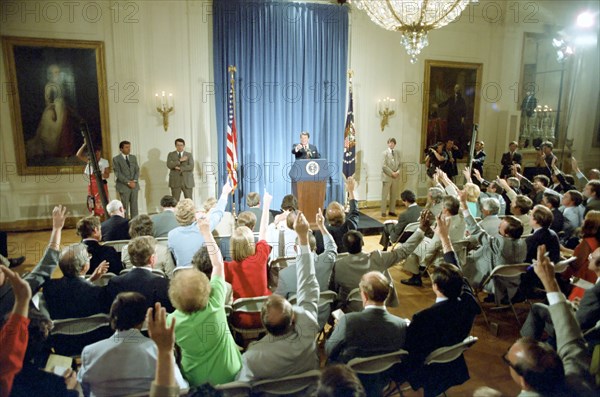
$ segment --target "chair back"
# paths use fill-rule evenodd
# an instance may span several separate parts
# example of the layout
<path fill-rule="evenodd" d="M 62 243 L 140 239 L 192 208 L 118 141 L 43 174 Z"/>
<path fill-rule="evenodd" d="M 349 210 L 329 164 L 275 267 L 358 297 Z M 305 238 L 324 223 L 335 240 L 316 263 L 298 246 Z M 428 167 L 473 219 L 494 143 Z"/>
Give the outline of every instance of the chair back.
<path fill-rule="evenodd" d="M 348 366 L 356 372 L 356 373 L 369 375 L 376 374 L 386 371 L 394 365 L 399 363 L 408 356 L 408 352 L 402 349 L 397 351 L 389 353 L 368 357 L 360 357 L 352 359 L 348 362 Z"/>
<path fill-rule="evenodd" d="M 466 350 L 475 344 L 478 340 L 478 338 L 473 336 L 469 336 L 461 342 L 451 346 L 443 347 L 437 349 L 430 353 L 425 360 L 424 365 L 438 364 L 442 364 L 451 362 L 455 360 L 461 356 Z"/>
<path fill-rule="evenodd" d="M 123 248 L 124 247 L 131 241 L 129 240 L 113 240 L 115 241 L 111 241 L 105 242 L 102 244 L 105 246 L 109 246 L 114 248 L 117 252 L 121 252 Z"/>
<path fill-rule="evenodd" d="M 224 397 L 247 397 L 251 395 L 251 385 L 244 382 L 235 381 L 233 382 L 217 385 L 216 384 L 215 389 L 220 391 Z"/>
<path fill-rule="evenodd" d="M 402 243 L 406 242 L 419 227 L 420 226 L 420 222 L 412 222 L 407 225 L 404 229 L 402 233 L 394 243 Z"/>
<path fill-rule="evenodd" d="M 319 299 L 318 306 L 319 308 L 326 305 L 333 303 L 337 298 L 337 294 L 335 291 L 327 290 L 325 291 L 321 291 L 319 294 Z M 297 303 L 297 296 L 296 294 L 289 296 L 288 300 L 292 305 L 296 305 Z"/>
<path fill-rule="evenodd" d="M 113 273 L 109 272 L 106 273 L 100 276 L 100 278 L 94 281 L 93 284 L 99 286 L 106 286 L 111 278 L 116 277 L 117 275 Z M 90 277 L 88 276 L 86 276 L 86 279 Z"/>
<path fill-rule="evenodd" d="M 261 393 L 273 395 L 284 395 L 298 393 L 311 387 L 316 387 L 320 376 L 320 370 L 311 370 L 298 375 L 294 375 L 276 379 L 270 379 L 259 381 L 253 384 L 252 389 L 253 394 L 261 394 Z"/>
<path fill-rule="evenodd" d="M 96 330 L 105 326 L 110 326 L 110 320 L 108 314 L 100 313 L 87 317 L 56 320 L 53 321 L 53 328 L 51 331 L 51 335 L 82 335 Z"/>
<path fill-rule="evenodd" d="M 347 304 L 350 304 L 352 302 L 362 302 L 362 296 L 361 298 L 360 288 L 356 288 L 352 290 L 351 290 L 346 298 Z"/>

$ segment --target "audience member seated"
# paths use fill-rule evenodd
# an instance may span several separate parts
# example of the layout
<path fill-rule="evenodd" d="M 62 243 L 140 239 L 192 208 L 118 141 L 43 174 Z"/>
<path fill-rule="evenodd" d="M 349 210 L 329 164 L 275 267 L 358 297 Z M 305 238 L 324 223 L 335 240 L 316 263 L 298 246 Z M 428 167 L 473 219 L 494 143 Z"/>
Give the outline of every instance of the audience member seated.
<path fill-rule="evenodd" d="M 472 285 L 479 286 L 489 275 L 496 266 L 511 264 L 523 263 L 527 252 L 526 242 L 520 238 L 523 232 L 523 225 L 515 216 L 507 216 L 502 218 L 497 232 L 493 236 L 481 227 L 470 214 L 464 193 L 459 192 L 463 214 L 467 226 L 467 230 L 471 236 L 470 239 L 477 242 L 478 248 L 469 252 L 466 263 L 463 268 L 463 273 Z M 486 286 L 486 290 L 489 294 L 485 301 L 499 304 L 507 299 L 512 299 L 517 291 L 518 284 L 507 280 L 501 283 L 495 282 Z"/>
<path fill-rule="evenodd" d="M 201 272 L 205 274 L 210 281 L 213 271 L 213 267 L 211 259 L 209 254 L 208 249 L 205 245 L 197 252 L 192 259 L 192 266 Z M 225 305 L 231 305 L 233 301 L 233 292 L 231 284 L 225 281 Z"/>
<path fill-rule="evenodd" d="M 437 266 L 442 260 L 441 242 L 439 236 L 435 235 L 431 240 L 427 239 L 418 246 L 408 257 L 404 265 L 404 269 L 412 274 L 412 278 L 405 280 L 401 280 L 401 284 L 416 286 L 422 286 L 420 264 L 426 267 L 432 265 Z M 463 240 L 465 235 L 465 223 L 463 217 L 459 212 L 460 204 L 458 198 L 448 195 L 443 198 L 443 210 L 441 215 L 443 219 L 449 220 L 450 224 L 450 237 L 453 243 Z"/>
<path fill-rule="evenodd" d="M 196 221 L 196 210 L 192 199 L 184 199 L 177 204 L 175 215 L 177 220 L 181 226 L 171 230 L 168 234 L 168 246 L 174 256 L 176 262 L 176 266 L 190 266 L 193 255 L 204 245 L 204 240 L 198 229 Z M 223 186 L 220 198 L 216 206 L 209 214 L 211 233 L 221 221 L 226 204 L 227 206 L 228 195 L 233 189 L 227 181 Z"/>
<path fill-rule="evenodd" d="M 31 290 L 34 295 L 38 292 L 45 282 L 49 280 L 59 261 L 59 254 L 62 231 L 66 217 L 66 208 L 60 205 L 55 207 L 52 212 L 52 231 L 50 236 L 49 243 L 40 261 L 31 272 L 26 275 L 24 279 L 29 285 Z M 0 320 L 4 319 L 7 314 L 11 311 L 15 303 L 15 296 L 14 296 L 11 283 L 4 283 L 4 285 L 0 285 Z"/>
<path fill-rule="evenodd" d="M 344 244 L 343 237 L 349 230 L 358 230 L 359 218 L 358 202 L 355 198 L 354 192 L 355 188 L 355 181 L 353 177 L 348 177 L 345 182 L 348 194 L 350 210 L 346 213 L 343 205 L 336 201 L 331 202 L 327 207 L 326 212 L 327 229 L 335 241 L 339 253 L 348 252 L 348 248 Z M 315 236 L 317 243 L 317 253 L 320 254 L 324 251 L 323 238 L 320 232 L 315 232 Z"/>
<path fill-rule="evenodd" d="M 555 352 L 549 345 L 536 341 L 531 338 L 521 338 L 514 343 L 503 357 L 508 366 L 512 379 L 523 389 L 519 395 L 544 396 L 588 396 L 594 395 L 589 372 L 590 364 L 590 356 L 585 349 L 585 342 L 572 310 L 561 293 L 554 274 L 554 266 L 546 256 L 544 246 L 539 246 L 537 254 L 537 262 L 534 266 L 535 273 L 542 282 L 547 294 L 549 304 L 548 308 L 552 322 L 555 326 L 557 348 Z"/>
<path fill-rule="evenodd" d="M 551 210 L 553 216 L 553 220 L 550 229 L 554 231 L 557 234 L 561 233 L 564 228 L 564 218 L 563 213 L 559 210 L 560 204 L 560 197 L 554 194 L 544 193 L 541 204 L 545 206 Z"/>
<path fill-rule="evenodd" d="M 284 210 L 283 212 L 275 216 L 274 222 L 267 226 L 266 237 L 267 244 L 272 247 L 270 255 L 270 260 L 273 261 L 281 257 L 295 257 L 295 242 L 298 234 L 293 230 L 293 226 L 298 210 Z"/>
<path fill-rule="evenodd" d="M 222 237 L 227 236 L 231 236 L 233 229 L 235 225 L 235 219 L 232 213 L 227 211 L 223 211 L 223 215 L 220 222 L 217 225 L 213 231 L 213 235 Z M 210 197 L 203 203 L 204 213 L 210 216 L 210 212 L 215 209 L 218 203 L 214 197 Z"/>
<path fill-rule="evenodd" d="M 260 230 L 262 212 L 260 207 L 261 203 L 260 197 L 259 193 L 255 192 L 251 192 L 246 195 L 246 200 L 247 212 L 252 213 L 255 217 L 255 225 L 258 230 Z M 269 224 L 273 222 L 274 218 L 271 212 L 269 214 Z M 250 229 L 254 231 L 254 227 L 250 227 L 246 224 Z M 239 215 L 238 217 L 238 226 L 239 224 Z"/>
<path fill-rule="evenodd" d="M 44 284 L 43 294 L 50 317 L 54 320 L 61 319 L 86 317 L 99 313 L 108 313 L 111 304 L 104 287 L 97 286 L 92 283 L 108 270 L 108 265 L 105 261 L 97 267 L 88 280 L 84 278 L 90 266 L 90 260 L 86 245 L 77 243 L 64 248 L 61 252 L 59 260 L 59 267 L 63 274 L 62 278 L 50 280 Z"/>
<path fill-rule="evenodd" d="M 277 377 L 282 377 L 294 375 L 319 368 L 316 338 L 319 328 L 317 320 L 319 293 L 319 287 L 315 274 L 314 264 L 308 241 L 309 225 L 304 215 L 300 213 L 297 217 L 294 226 L 300 240 L 300 251 L 297 261 L 298 298 L 297 305 L 293 306 L 280 295 L 271 295 L 263 306 L 261 312 L 261 318 L 268 334 L 258 341 L 251 344 L 242 357 L 242 369 L 237 377 L 237 381 L 250 382 Z"/>
<path fill-rule="evenodd" d="M 469 379 L 469 373 L 463 356 L 449 363 L 423 366 L 424 359 L 437 348 L 454 345 L 464 340 L 470 333 L 475 316 L 480 313 L 480 309 L 471 289 L 463 277 L 449 237 L 450 221 L 439 216 L 437 220 L 436 234 L 442 243 L 445 262 L 434 269 L 431 276 L 432 282 L 432 288 L 436 296 L 436 303 L 432 306 L 414 314 L 407 331 L 405 348 L 409 353 L 406 369 L 408 373 L 408 379 L 414 390 L 423 387 L 425 396 L 435 396 L 445 391 L 448 387 L 462 383 Z"/>
<path fill-rule="evenodd" d="M 101 223 L 102 241 L 108 241 L 127 240 L 130 238 L 129 233 L 129 221 L 125 217 L 125 211 L 120 200 L 112 200 L 106 207 L 110 217 L 108 219 Z"/>
<path fill-rule="evenodd" d="M 599 232 L 600 234 L 600 211 L 591 211 L 587 213 L 581 229 L 581 240 L 573 252 L 573 256 L 577 258 L 574 262 L 571 262 L 569 268 L 562 274 L 563 280 L 568 280 L 573 276 L 594 283 L 598 280 L 596 274 L 588 269 L 589 257 L 593 251 L 597 249 L 600 245 Z"/>
<path fill-rule="evenodd" d="M 585 207 L 585 214 L 591 210 L 600 211 L 600 180 L 590 180 L 586 185 L 584 189 L 583 194 L 586 198 Z"/>
<path fill-rule="evenodd" d="M 567 248 L 575 248 L 570 245 L 569 240 L 573 235 L 576 229 L 582 225 L 584 217 L 585 207 L 582 205 L 583 201 L 583 196 L 578 190 L 569 190 L 563 195 L 562 202 L 563 207 L 562 208 L 564 220 L 564 229 L 565 235 L 563 239 Z"/>
<path fill-rule="evenodd" d="M 3 264 L 0 267 L 0 288 L 6 284 L 10 284 L 13 295 L 14 304 L 7 321 L 4 323 L 4 318 L 0 319 L 2 326 L 0 330 L 0 339 L 2 346 L 0 353 L 0 366 L 2 369 L 0 372 L 0 395 L 5 396 L 10 396 L 13 385 L 14 378 L 22 370 L 29 336 L 28 327 L 30 320 L 28 319 L 29 309 L 29 304 L 32 294 L 29 284 L 16 273 Z"/>
<path fill-rule="evenodd" d="M 518 218 L 523 224 L 524 228 L 524 235 L 528 235 L 531 234 L 531 229 L 529 226 L 529 213 L 533 206 L 533 203 L 530 198 L 526 196 L 521 194 L 517 194 L 515 190 L 511 187 L 507 181 L 500 179 L 496 180 L 505 190 L 508 198 L 510 202 L 510 210 L 511 214 Z"/>
<path fill-rule="evenodd" d="M 215 385 L 232 382 L 241 368 L 241 357 L 227 324 L 227 319 L 224 308 L 226 295 L 224 266 L 221 254 L 211 232 L 211 227 L 208 219 L 199 219 L 197 225 L 208 250 L 213 268 L 210 279 L 203 273 L 193 268 L 176 270 L 169 291 L 169 295 L 176 309 L 168 318 L 175 323 L 176 344 L 181 348 L 181 366 L 184 375 L 192 387 L 208 383 Z"/>
<path fill-rule="evenodd" d="M 127 248 L 131 262 L 134 267 L 130 272 L 110 279 L 108 285 L 106 286 L 108 295 L 111 301 L 115 299 L 120 292 L 138 292 L 146 298 L 148 307 L 152 307 L 158 301 L 168 312 L 172 312 L 174 309 L 168 297 L 169 284 L 169 280 L 159 275 L 152 273 L 157 257 L 155 249 L 156 245 L 156 240 L 150 236 L 142 236 L 134 238 L 130 241 Z"/>
<path fill-rule="evenodd" d="M 522 187 L 530 191 L 529 195 L 532 200 L 534 205 L 542 204 L 542 201 L 544 193 L 550 184 L 550 179 L 545 175 L 537 175 L 533 178 L 533 182 L 531 182 L 526 178 L 520 174 L 516 174 L 520 179 Z"/>
<path fill-rule="evenodd" d="M 325 344 L 325 352 L 330 362 L 348 363 L 352 359 L 358 357 L 367 357 L 394 352 L 403 348 L 405 343 L 408 321 L 390 314 L 386 309 L 385 302 L 391 293 L 390 282 L 381 272 L 372 271 L 363 275 L 359 285 L 364 311 L 357 313 L 349 313 L 342 316 L 337 322 L 332 334 Z M 387 373 L 367 376 L 359 376 L 369 395 L 380 395 L 383 389 L 390 379 Z"/>
<path fill-rule="evenodd" d="M 323 237 L 325 245 L 325 251 L 320 254 L 316 254 L 316 240 L 313 234 L 309 232 L 309 244 L 315 265 L 315 270 L 318 283 L 321 291 L 326 291 L 329 287 L 329 282 L 334 264 L 337 257 L 337 247 L 332 237 L 325 226 L 324 222 L 324 218 L 320 209 L 316 216 L 316 223 Z M 280 295 L 287 299 L 296 294 L 297 280 L 297 275 L 296 262 L 290 264 L 279 272 L 278 284 L 275 293 Z M 327 321 L 331 312 L 331 305 L 326 305 L 319 308 L 318 320 L 321 330 Z"/>
<path fill-rule="evenodd" d="M 135 292 L 125 292 L 118 295 L 112 304 L 110 311 L 111 327 L 115 330 L 115 334 L 109 338 L 85 347 L 81 357 L 81 368 L 78 374 L 77 378 L 83 389 L 85 395 L 92 397 L 126 395 L 144 392 L 149 390 L 156 370 L 158 351 L 155 343 L 140 332 L 143 325 L 148 307 L 148 302 L 144 296 Z M 187 383 L 182 377 L 179 370 L 175 367 L 175 376 L 181 389 L 187 387 Z"/>
<path fill-rule="evenodd" d="M 481 202 L 485 198 L 495 198 L 498 202 L 500 206 L 499 214 L 504 215 L 508 215 L 507 210 L 506 201 L 504 197 L 505 192 L 503 188 L 495 181 L 490 182 L 482 178 L 478 171 L 474 169 L 474 175 L 479 182 L 482 187 L 486 190 L 481 192 L 479 200 Z"/>
<path fill-rule="evenodd" d="M 330 289 L 338 292 L 338 299 L 345 311 L 362 311 L 362 305 L 358 302 L 352 302 L 348 307 L 344 307 L 348 295 L 353 289 L 358 288 L 362 275 L 370 271 L 379 271 L 385 274 L 389 281 L 393 283 L 387 269 L 409 256 L 422 241 L 425 233 L 430 228 L 430 216 L 428 211 L 424 211 L 421 217 L 419 229 L 403 244 L 397 246 L 394 250 L 387 252 L 376 250 L 369 252 L 363 252 L 362 248 L 364 244 L 363 235 L 357 231 L 350 231 L 343 236 L 350 254 L 336 260 L 330 282 Z M 398 298 L 395 290 L 392 286 L 392 291 L 386 302 L 386 306 L 398 307 Z"/>
<path fill-rule="evenodd" d="M 338 364 L 334 364 L 326 367 L 322 370 L 315 395 L 317 397 L 366 397 L 367 395 L 362 384 L 357 375 L 351 368 L 346 365 Z"/>
<path fill-rule="evenodd" d="M 150 216 L 144 214 L 140 214 L 132 219 L 129 224 L 129 234 L 132 239 L 143 236 L 148 236 L 152 237 L 154 233 L 153 231 L 154 226 Z M 156 244 L 155 248 L 156 252 L 156 261 L 153 268 L 164 272 L 168 278 L 171 278 L 175 267 L 171 253 L 165 244 Z M 122 264 L 127 268 L 131 268 L 133 266 L 129 256 L 128 245 L 126 245 L 122 248 L 121 255 Z"/>
<path fill-rule="evenodd" d="M 467 198 L 468 207 L 471 214 L 475 217 L 481 217 L 481 212 L 479 206 L 480 187 L 473 183 L 467 182 L 464 186 L 464 190 L 466 194 Z M 467 167 L 465 171 L 470 175 L 470 172 Z"/>
<path fill-rule="evenodd" d="M 484 198 L 480 200 L 482 219 L 479 223 L 479 225 L 485 232 L 491 236 L 495 237 L 499 237 L 499 227 L 502 220 L 497 216 L 500 211 L 500 204 L 496 198 Z"/>
<path fill-rule="evenodd" d="M 102 262 L 107 262 L 109 266 L 108 272 L 118 275 L 123 268 L 119 253 L 112 247 L 100 244 L 102 239 L 102 235 L 99 218 L 93 216 L 89 216 L 78 220 L 76 227 L 77 233 L 82 239 L 82 243 L 86 245 L 88 252 L 91 256 L 90 261 L 90 267 L 87 274 L 92 274 Z"/>
<path fill-rule="evenodd" d="M 575 157 L 571 156 L 571 168 L 581 184 L 583 186 L 587 184 L 591 180 L 600 180 L 600 170 L 594 168 L 589 170 L 587 177 L 581 171 L 578 166 L 578 163 Z"/>
<path fill-rule="evenodd" d="M 162 210 L 160 213 L 150 216 L 154 226 L 154 238 L 164 237 L 168 237 L 168 232 L 180 225 L 175 218 L 175 208 L 177 204 L 177 200 L 171 195 L 166 195 L 161 198 L 160 205 Z"/>
<path fill-rule="evenodd" d="M 263 197 L 264 203 L 261 221 L 261 228 L 259 234 L 259 241 L 255 244 L 253 232 L 247 227 L 242 226 L 235 229 L 231 237 L 230 246 L 232 261 L 225 263 L 225 280 L 233 285 L 233 299 L 258 297 L 271 295 L 267 281 L 267 264 L 271 248 L 265 240 L 270 206 L 273 197 L 266 191 Z M 231 314 L 231 322 L 238 328 L 260 328 L 261 324 L 260 313 L 239 313 L 235 312 Z"/>
<path fill-rule="evenodd" d="M 397 242 L 408 224 L 417 222 L 423 209 L 416 202 L 416 197 L 415 193 L 409 190 L 404 190 L 400 196 L 401 200 L 406 208 L 404 212 L 400 214 L 396 222 L 392 221 L 385 223 L 383 229 L 381 238 L 379 243 L 384 247 L 382 251 L 387 251 L 388 246 Z"/>
<path fill-rule="evenodd" d="M 270 218 L 273 218 L 273 223 L 277 215 L 281 214 L 285 211 L 289 212 L 293 212 L 298 210 L 298 202 L 296 197 L 292 193 L 284 196 L 281 203 L 280 210 L 270 210 Z"/>
<path fill-rule="evenodd" d="M 530 263 L 536 258 L 537 252 L 537 247 L 541 245 L 545 245 L 549 255 L 550 260 L 557 264 L 560 260 L 560 246 L 557 234 L 550 229 L 553 219 L 552 211 L 543 205 L 536 205 L 532 210 L 529 223 L 534 232 L 526 239 L 527 249 L 527 255 L 524 262 Z"/>
<path fill-rule="evenodd" d="M 428 189 L 427 201 L 426 204 L 425 209 L 427 209 L 432 213 L 435 218 L 442 212 L 443 208 L 443 200 L 445 195 L 444 191 L 441 187 L 432 187 Z"/>
<path fill-rule="evenodd" d="M 238 216 L 236 222 L 236 227 L 245 226 L 249 228 L 253 233 L 254 231 L 257 223 L 257 219 L 256 215 L 252 212 L 248 211 L 242 211 Z M 271 216 L 271 213 L 268 214 Z"/>

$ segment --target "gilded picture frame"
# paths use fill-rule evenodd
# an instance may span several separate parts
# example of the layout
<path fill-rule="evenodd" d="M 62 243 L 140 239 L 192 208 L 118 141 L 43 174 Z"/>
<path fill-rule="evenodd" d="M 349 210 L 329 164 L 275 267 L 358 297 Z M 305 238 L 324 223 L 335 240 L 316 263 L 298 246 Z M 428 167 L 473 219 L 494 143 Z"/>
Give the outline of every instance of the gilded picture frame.
<path fill-rule="evenodd" d="M 424 162 L 425 150 L 439 141 L 445 141 L 452 138 L 463 153 L 468 153 L 468 144 L 471 139 L 474 124 L 479 123 L 479 109 L 481 97 L 483 64 L 432 60 L 425 60 L 425 69 L 422 120 L 421 157 Z"/>
<path fill-rule="evenodd" d="M 102 147 L 102 157 L 110 159 L 110 132 L 108 110 L 104 43 L 99 41 L 66 40 L 4 36 L 2 40 L 5 62 L 7 91 L 9 96 L 18 175 L 65 174 L 82 172 L 85 165 L 74 155 L 83 142 L 82 127 L 89 130 L 95 148 Z"/>

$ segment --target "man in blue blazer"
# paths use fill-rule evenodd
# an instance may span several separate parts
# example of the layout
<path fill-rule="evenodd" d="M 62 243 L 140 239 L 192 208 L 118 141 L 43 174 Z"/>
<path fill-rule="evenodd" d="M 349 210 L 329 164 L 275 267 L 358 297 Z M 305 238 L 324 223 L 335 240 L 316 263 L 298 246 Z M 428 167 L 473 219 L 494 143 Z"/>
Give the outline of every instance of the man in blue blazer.
<path fill-rule="evenodd" d="M 138 182 L 140 169 L 139 168 L 136 156 L 130 154 L 131 148 L 130 142 L 126 141 L 120 141 L 119 148 L 121 153 L 113 158 L 113 167 L 116 179 L 116 189 L 123 204 L 126 214 L 129 209 L 129 217 L 132 218 L 138 214 L 138 196 L 139 186 Z"/>

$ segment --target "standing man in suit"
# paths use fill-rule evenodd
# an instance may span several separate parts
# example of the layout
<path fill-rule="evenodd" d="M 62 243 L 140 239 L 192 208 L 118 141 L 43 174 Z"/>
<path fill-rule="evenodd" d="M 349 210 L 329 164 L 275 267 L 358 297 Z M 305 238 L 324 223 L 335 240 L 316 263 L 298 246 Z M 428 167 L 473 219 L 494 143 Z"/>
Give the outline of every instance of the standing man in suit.
<path fill-rule="evenodd" d="M 300 143 L 293 147 L 292 152 L 295 156 L 296 160 L 301 159 L 316 159 L 320 158 L 320 154 L 315 146 L 309 143 L 310 135 L 308 131 L 302 131 L 300 134 Z"/>
<path fill-rule="evenodd" d="M 139 168 L 136 156 L 130 154 L 131 146 L 130 142 L 126 141 L 120 141 L 119 148 L 121 153 L 113 158 L 113 164 L 116 180 L 116 191 L 118 192 L 126 214 L 128 210 L 130 219 L 138 215 L 138 196 L 139 186 L 138 182 L 139 174 Z"/>
<path fill-rule="evenodd" d="M 175 142 L 176 151 L 170 152 L 167 158 L 167 166 L 170 170 L 169 175 L 169 186 L 171 189 L 172 196 L 178 201 L 180 198 L 181 193 L 183 190 L 184 198 L 192 199 L 193 189 L 195 185 L 193 173 L 194 165 L 194 160 L 192 154 L 184 150 L 185 148 L 185 141 L 181 138 L 177 138 Z"/>
<path fill-rule="evenodd" d="M 154 226 L 154 238 L 167 237 L 170 230 L 180 226 L 175 217 L 175 208 L 177 204 L 177 200 L 172 196 L 166 195 L 161 198 L 160 204 L 163 212 L 150 216 Z"/>
<path fill-rule="evenodd" d="M 394 243 L 399 239 L 407 225 L 418 221 L 421 212 L 423 208 L 416 203 L 416 197 L 415 193 L 409 190 L 406 190 L 401 193 L 401 200 L 407 208 L 398 218 L 396 223 L 385 223 L 382 233 L 382 236 L 379 243 L 384 246 L 383 251 L 387 251 L 387 248 L 390 243 Z"/>
<path fill-rule="evenodd" d="M 517 151 L 518 147 L 518 143 L 516 141 L 512 141 L 509 145 L 509 151 L 503 154 L 501 160 L 502 169 L 500 174 L 500 178 L 504 178 L 508 177 L 512 175 L 511 170 L 511 166 L 515 164 L 521 165 L 522 161 L 522 155 Z"/>
<path fill-rule="evenodd" d="M 389 206 L 389 216 L 396 216 L 395 212 L 399 179 L 400 171 L 400 154 L 399 150 L 395 149 L 396 143 L 395 138 L 390 138 L 387 142 L 388 148 L 383 152 L 382 179 L 383 184 L 381 202 L 381 216 L 385 218 L 388 205 L 387 198 L 390 197 Z"/>
<path fill-rule="evenodd" d="M 486 154 L 484 151 L 484 141 L 476 141 L 474 150 L 474 154 L 472 162 L 472 170 L 479 170 L 480 175 L 484 176 L 483 170 L 483 166 L 486 158 Z M 478 182 L 476 179 L 476 184 Z"/>

